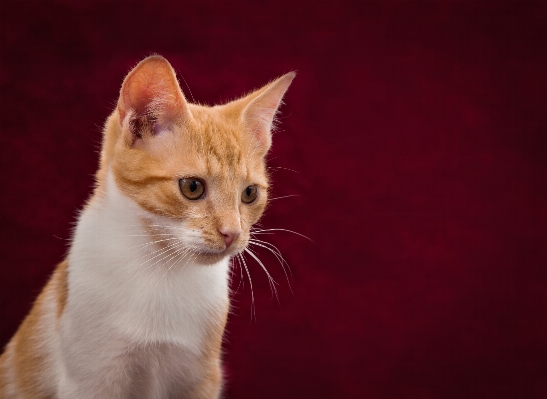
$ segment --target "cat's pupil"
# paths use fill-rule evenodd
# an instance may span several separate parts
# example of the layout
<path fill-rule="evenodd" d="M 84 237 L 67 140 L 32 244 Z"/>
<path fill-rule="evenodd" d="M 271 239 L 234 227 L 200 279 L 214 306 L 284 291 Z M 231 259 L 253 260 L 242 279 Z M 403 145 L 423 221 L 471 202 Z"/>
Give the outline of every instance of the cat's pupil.
<path fill-rule="evenodd" d="M 194 181 L 191 182 L 190 187 L 191 192 L 195 192 L 197 190 L 198 186 L 198 182 L 194 180 Z"/>
<path fill-rule="evenodd" d="M 246 188 L 246 195 L 249 196 L 252 194 L 252 187 L 250 186 Z"/>

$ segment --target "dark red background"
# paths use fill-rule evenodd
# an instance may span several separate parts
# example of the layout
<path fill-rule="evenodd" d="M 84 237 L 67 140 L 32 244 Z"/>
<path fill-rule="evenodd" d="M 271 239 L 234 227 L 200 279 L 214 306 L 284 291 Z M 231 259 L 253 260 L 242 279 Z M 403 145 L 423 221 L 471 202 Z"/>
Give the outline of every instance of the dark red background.
<path fill-rule="evenodd" d="M 6 1 L 1 3 L 1 130 L 0 345 L 8 341 L 56 264 L 63 258 L 77 212 L 91 191 L 101 137 L 101 125 L 114 106 L 121 81 L 131 66 L 154 51 L 165 56 L 189 85 L 197 102 L 212 103 L 229 100 L 290 70 L 299 71 L 283 106 L 282 129 L 275 135 L 270 165 L 274 167 L 274 196 L 300 195 L 273 201 L 263 225 L 294 230 L 313 238 L 314 244 L 286 232 L 267 237 L 281 249 L 293 269 L 292 294 L 275 257 L 260 253 L 279 285 L 280 305 L 273 299 L 259 265 L 251 264 L 257 315 L 251 322 L 251 296 L 248 283 L 234 297 L 236 308 L 230 319 L 226 343 L 227 398 L 547 398 L 547 11 L 546 2 L 249 2 L 93 3 Z"/>

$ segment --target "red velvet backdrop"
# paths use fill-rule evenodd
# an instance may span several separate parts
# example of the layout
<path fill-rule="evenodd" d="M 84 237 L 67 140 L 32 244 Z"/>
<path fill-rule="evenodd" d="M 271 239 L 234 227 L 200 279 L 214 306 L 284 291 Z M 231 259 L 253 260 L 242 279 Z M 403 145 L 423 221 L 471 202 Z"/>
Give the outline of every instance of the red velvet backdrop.
<path fill-rule="evenodd" d="M 113 108 L 122 78 L 137 61 L 154 52 L 164 55 L 187 82 L 196 101 L 209 104 L 231 99 L 293 69 L 299 71 L 283 106 L 282 130 L 275 134 L 270 164 L 274 169 L 274 196 L 299 195 L 275 200 L 263 221 L 265 227 L 291 229 L 310 237 L 315 243 L 283 231 L 267 237 L 281 249 L 292 269 L 292 291 L 273 255 L 260 254 L 278 283 L 280 305 L 273 299 L 264 274 L 256 263 L 251 265 L 257 318 L 251 321 L 251 293 L 247 281 L 234 296 L 235 310 L 229 322 L 226 344 L 227 398 L 547 398 L 547 142 L 546 3 L 390 2 L 145 2 L 1 2 L 1 233 L 0 344 L 7 343 L 57 262 L 64 257 L 77 212 L 91 192 L 103 121 Z"/>

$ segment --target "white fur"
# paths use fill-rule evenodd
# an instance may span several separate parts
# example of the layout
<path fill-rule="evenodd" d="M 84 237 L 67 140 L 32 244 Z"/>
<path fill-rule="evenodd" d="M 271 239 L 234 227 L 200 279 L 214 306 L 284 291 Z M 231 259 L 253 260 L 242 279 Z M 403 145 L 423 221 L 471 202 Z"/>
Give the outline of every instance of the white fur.
<path fill-rule="evenodd" d="M 155 218 L 154 223 L 165 225 L 168 230 L 176 230 L 184 241 L 185 228 L 165 218 L 156 217 L 145 211 L 118 189 L 113 178 L 109 175 L 105 197 L 94 199 L 80 216 L 68 260 L 68 300 L 60 325 L 59 398 L 160 398 L 177 397 L 202 377 L 201 352 L 213 319 L 220 317 L 227 305 L 229 258 L 210 266 L 194 264 L 188 257 L 179 258 L 170 252 L 162 253 L 144 228 L 143 218 Z M 188 235 L 196 235 L 188 230 Z"/>

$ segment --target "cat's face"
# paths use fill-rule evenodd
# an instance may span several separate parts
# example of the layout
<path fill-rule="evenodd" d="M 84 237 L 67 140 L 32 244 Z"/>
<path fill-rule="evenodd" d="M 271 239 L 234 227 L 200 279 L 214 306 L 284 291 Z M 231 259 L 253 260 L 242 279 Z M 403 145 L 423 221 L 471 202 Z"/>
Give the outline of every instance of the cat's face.
<path fill-rule="evenodd" d="M 221 106 L 207 107 L 188 103 L 182 95 L 170 66 L 162 57 L 150 57 L 139 64 L 128 76 L 123 86 L 117 110 L 107 125 L 100 168 L 110 170 L 117 185 L 123 193 L 139 204 L 147 216 L 142 220 L 149 234 L 170 245 L 176 245 L 198 263 L 210 264 L 243 251 L 248 243 L 250 228 L 262 215 L 268 199 L 268 178 L 264 158 L 271 144 L 270 130 L 275 112 L 293 76 L 287 75 L 242 99 Z"/>
<path fill-rule="evenodd" d="M 154 137 L 148 137 L 149 142 L 137 148 L 121 146 L 112 165 L 116 182 L 120 188 L 150 214 L 150 218 L 144 220 L 150 233 L 160 240 L 166 234 L 171 234 L 179 239 L 184 249 L 191 251 L 196 260 L 206 263 L 218 261 L 221 257 L 241 252 L 247 244 L 250 228 L 262 215 L 268 196 L 268 181 L 264 159 L 236 122 L 227 120 L 221 107 L 204 110 L 193 107 L 194 120 L 159 131 Z"/>

